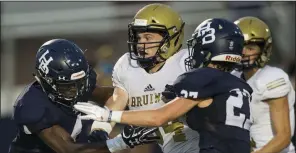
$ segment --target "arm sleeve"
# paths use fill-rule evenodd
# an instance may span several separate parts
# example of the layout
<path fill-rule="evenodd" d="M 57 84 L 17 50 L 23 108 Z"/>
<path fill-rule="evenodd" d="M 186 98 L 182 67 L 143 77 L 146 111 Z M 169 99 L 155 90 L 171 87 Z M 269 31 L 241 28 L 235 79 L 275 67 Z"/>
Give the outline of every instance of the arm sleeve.
<path fill-rule="evenodd" d="M 25 106 L 16 109 L 14 115 L 14 119 L 19 126 L 20 126 L 22 131 L 28 134 L 37 134 L 42 131 L 42 130 L 50 127 L 56 124 L 58 124 L 58 117 L 56 117 L 53 113 L 49 113 L 51 112 L 45 109 L 47 108 L 35 106 Z"/>
<path fill-rule="evenodd" d="M 182 68 L 183 72 L 186 72 L 186 68 L 185 63 L 186 58 L 190 57 L 189 56 L 189 54 L 188 49 L 184 49 L 180 50 L 177 54 L 181 54 L 179 56 L 178 62 L 179 61 L 181 62 L 179 63 L 181 68 Z"/>
<path fill-rule="evenodd" d="M 272 71 L 266 72 L 257 80 L 256 81 L 255 89 L 256 87 L 259 92 L 261 99 L 261 100 L 265 100 L 269 99 L 282 97 L 288 94 L 291 90 L 291 84 L 288 76 L 283 70 L 279 69 L 273 69 Z"/>
<path fill-rule="evenodd" d="M 114 87 L 118 87 L 126 91 L 127 91 L 127 88 L 124 81 L 124 71 L 125 71 L 124 69 L 126 65 L 127 64 L 128 64 L 127 58 L 128 54 L 124 54 L 116 63 L 113 69 L 112 75 L 112 79 L 113 85 Z"/>

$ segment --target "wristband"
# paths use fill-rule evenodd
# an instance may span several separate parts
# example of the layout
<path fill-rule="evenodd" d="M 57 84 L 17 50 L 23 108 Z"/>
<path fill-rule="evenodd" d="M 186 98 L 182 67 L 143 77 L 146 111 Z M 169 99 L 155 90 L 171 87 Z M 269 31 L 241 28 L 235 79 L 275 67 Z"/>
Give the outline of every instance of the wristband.
<path fill-rule="evenodd" d="M 114 111 L 111 113 L 110 111 L 111 117 L 110 118 L 112 119 L 110 119 L 112 122 L 121 123 L 121 119 L 123 111 Z"/>

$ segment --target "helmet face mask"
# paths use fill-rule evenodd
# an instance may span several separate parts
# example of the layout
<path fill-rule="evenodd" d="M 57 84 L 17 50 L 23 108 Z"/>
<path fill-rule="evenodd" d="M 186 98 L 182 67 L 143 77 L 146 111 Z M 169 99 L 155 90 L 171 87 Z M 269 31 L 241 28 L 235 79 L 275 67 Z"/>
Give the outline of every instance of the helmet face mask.
<path fill-rule="evenodd" d="M 128 44 L 130 55 L 132 60 L 137 60 L 138 64 L 143 68 L 149 68 L 153 67 L 157 64 L 164 61 L 170 57 L 178 51 L 179 51 L 182 45 L 184 34 L 183 28 L 185 23 L 181 19 L 180 15 L 167 5 L 155 3 L 156 4 L 151 4 L 144 7 L 138 11 L 133 20 L 128 26 Z M 162 36 L 162 40 L 158 40 L 153 42 L 138 42 L 138 35 L 141 33 L 156 33 Z M 149 55 L 149 57 L 145 57 L 144 51 L 152 47 L 156 49 L 154 56 Z"/>
<path fill-rule="evenodd" d="M 262 43 L 248 43 L 250 44 L 245 44 L 244 47 L 242 59 L 242 65 L 244 69 L 249 69 L 255 67 L 257 67 L 258 63 L 258 61 L 262 53 Z"/>
<path fill-rule="evenodd" d="M 128 43 L 130 54 L 131 59 L 136 60 L 138 61 L 139 65 L 143 67 L 143 68 L 152 67 L 159 62 L 164 60 L 158 55 L 160 54 L 162 49 L 161 48 L 164 44 L 169 38 L 169 35 L 167 30 L 165 27 L 156 25 L 142 26 L 134 26 L 131 24 L 129 24 L 129 39 Z M 139 39 L 143 39 L 140 37 L 145 37 L 146 33 L 148 35 L 153 35 L 158 34 L 157 36 L 162 38 L 163 39 L 159 40 L 154 36 L 152 41 L 140 42 L 139 43 Z M 147 51 L 152 52 L 154 52 L 154 55 L 148 55 Z M 154 26 L 158 27 L 160 27 L 156 29 L 154 28 L 150 28 Z"/>
<path fill-rule="evenodd" d="M 64 99 L 68 101 L 70 101 L 74 100 L 78 97 L 82 95 L 84 91 L 87 87 L 87 82 L 86 78 L 82 78 L 74 81 L 66 81 L 56 82 L 56 91 L 57 95 L 60 99 Z"/>
<path fill-rule="evenodd" d="M 209 58 L 211 55 L 211 53 L 207 50 L 204 49 L 200 46 L 202 46 L 202 42 L 201 37 L 194 36 L 192 36 L 197 38 L 192 38 L 188 40 L 187 39 L 187 44 L 189 53 L 189 57 L 185 59 L 185 65 L 186 71 L 187 71 L 194 68 L 199 68 L 207 66 L 207 65 L 209 62 Z"/>

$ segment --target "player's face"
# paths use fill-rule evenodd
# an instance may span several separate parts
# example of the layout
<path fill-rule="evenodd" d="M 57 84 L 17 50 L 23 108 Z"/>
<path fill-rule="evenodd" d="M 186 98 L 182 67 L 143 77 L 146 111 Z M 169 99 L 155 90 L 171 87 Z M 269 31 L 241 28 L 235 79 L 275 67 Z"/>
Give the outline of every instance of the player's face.
<path fill-rule="evenodd" d="M 249 61 L 249 64 L 253 64 L 256 60 L 258 57 L 260 53 L 260 49 L 258 45 L 254 44 L 247 44 L 249 45 L 245 45 L 243 51 L 243 59 L 241 60 L 246 61 L 250 60 Z"/>
<path fill-rule="evenodd" d="M 67 100 L 72 100 L 78 96 L 79 91 L 85 89 L 86 87 L 86 82 L 84 78 L 71 82 L 63 82 L 63 83 L 61 82 L 57 84 L 57 89 L 59 93 L 60 94 Z"/>
<path fill-rule="evenodd" d="M 145 33 L 140 33 L 137 35 L 138 43 L 146 43 L 144 44 L 139 44 L 137 45 L 137 49 L 140 55 L 146 58 L 148 58 L 154 56 L 159 48 L 160 43 L 158 42 L 162 41 L 163 37 L 159 34 L 158 33 L 144 32 Z M 156 43 L 153 43 L 154 42 Z"/>

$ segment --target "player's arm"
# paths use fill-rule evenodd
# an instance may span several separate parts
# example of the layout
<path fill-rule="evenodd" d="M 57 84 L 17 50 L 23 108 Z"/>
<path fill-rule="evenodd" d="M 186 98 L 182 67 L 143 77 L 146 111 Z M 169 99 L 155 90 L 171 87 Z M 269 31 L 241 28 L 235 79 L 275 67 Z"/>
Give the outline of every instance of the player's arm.
<path fill-rule="evenodd" d="M 48 128 L 43 130 L 38 134 L 41 139 L 50 147 L 57 153 L 105 153 L 114 152 L 125 149 L 129 148 L 133 148 L 138 145 L 149 144 L 157 141 L 160 137 L 152 135 L 157 129 L 157 128 L 134 127 L 130 126 L 125 126 L 122 133 L 112 139 L 95 143 L 91 143 L 79 144 L 74 141 L 69 134 L 64 129 L 57 125 Z"/>
<path fill-rule="evenodd" d="M 197 105 L 210 104 L 212 100 L 210 92 L 207 92 L 206 88 L 208 80 L 202 82 L 194 80 L 198 80 L 194 74 L 184 74 L 179 76 L 175 82 L 173 86 L 167 85 L 165 90 L 162 94 L 164 99 L 172 100 L 165 105 L 159 108 L 154 110 L 136 111 L 125 111 L 121 114 L 116 112 L 112 113 L 111 120 L 119 121 L 120 123 L 124 123 L 133 125 L 144 126 L 160 126 L 181 116 L 188 112 L 188 111 L 194 107 L 197 107 Z"/>
<path fill-rule="evenodd" d="M 139 126 L 150 126 L 157 127 L 163 124 L 173 120 L 181 116 L 187 112 L 198 104 L 203 102 L 207 103 L 212 101 L 212 98 L 206 99 L 198 99 L 194 100 L 178 97 L 158 109 L 153 110 L 121 111 L 111 111 L 95 105 L 88 103 L 79 103 L 74 106 L 77 110 L 89 115 L 82 116 L 79 118 L 86 120 L 91 119 L 104 122 L 109 121 L 113 122 Z"/>
<path fill-rule="evenodd" d="M 211 101 L 211 99 L 205 99 L 207 100 L 201 99 L 194 100 L 183 98 L 178 97 L 176 98 L 160 108 L 159 108 L 155 110 L 135 111 L 124 111 L 122 114 L 120 122 L 121 123 L 140 126 L 154 126 L 158 127 L 183 115 L 188 112 L 188 111 L 194 107 L 197 107 L 197 104 L 204 102 Z"/>
<path fill-rule="evenodd" d="M 289 108 L 287 96 L 271 99 L 266 100 L 269 106 L 272 124 L 272 126 L 275 132 L 275 136 L 261 149 L 255 152 L 258 153 L 267 153 L 265 152 L 272 153 L 277 153 L 281 151 L 289 145 L 291 141 L 291 131 L 290 127 Z"/>
<path fill-rule="evenodd" d="M 128 93 L 124 90 L 122 88 L 116 87 L 115 86 L 113 94 L 107 101 L 105 105 L 106 106 L 110 109 L 113 110 L 124 110 L 126 108 L 128 100 Z"/>
<path fill-rule="evenodd" d="M 132 125 L 143 126 L 160 126 L 181 116 L 187 112 L 198 104 L 202 103 L 202 104 L 209 105 L 212 101 L 211 97 L 214 92 L 211 92 L 211 90 L 206 89 L 207 86 L 211 80 L 211 79 L 200 81 L 194 81 L 199 80 L 198 76 L 194 75 L 189 75 L 181 75 L 175 82 L 171 90 L 177 97 L 165 105 L 159 108 L 154 110 L 134 111 L 111 111 L 89 103 L 78 103 L 73 107 L 77 110 L 82 112 L 88 115 L 82 116 L 81 115 L 81 119 L 89 119 L 106 122 L 106 121 L 110 121 L 118 123 L 123 123 Z"/>
<path fill-rule="evenodd" d="M 108 153 L 110 152 L 106 144 L 106 142 L 97 143 L 89 144 L 76 144 L 69 134 L 69 133 L 65 131 L 61 126 L 56 125 L 49 128 L 43 130 L 38 134 L 41 139 L 51 148 L 56 152 L 59 153 L 99 153 L 97 152 L 104 153 Z"/>
<path fill-rule="evenodd" d="M 125 77 L 124 73 L 126 72 L 125 67 L 127 61 L 126 60 L 127 57 L 125 53 L 119 60 L 118 60 L 113 69 L 112 75 L 112 79 L 114 88 L 112 96 L 109 96 L 107 101 L 105 104 L 105 106 L 112 110 L 118 111 L 123 110 L 125 109 L 128 101 L 128 94 L 125 83 Z M 91 131 L 100 130 L 105 130 L 109 135 L 115 125 L 115 123 L 107 123 L 94 121 L 94 122 L 92 125 Z M 109 91 L 108 94 L 110 93 Z"/>
<path fill-rule="evenodd" d="M 288 146 L 290 142 L 291 138 L 291 131 L 289 111 L 289 107 L 287 95 L 291 90 L 289 78 L 287 74 L 283 71 L 279 69 L 273 69 L 272 71 L 268 71 L 264 73 L 264 80 L 262 79 L 259 84 L 257 82 L 256 87 L 262 94 L 262 101 L 266 102 L 269 106 L 272 127 L 275 134 L 273 138 L 264 146 L 257 153 L 267 153 L 265 152 L 275 153 L 279 152 Z"/>
<path fill-rule="evenodd" d="M 126 91 L 118 87 L 115 87 L 114 90 L 113 95 L 110 97 L 109 98 L 105 105 L 106 106 L 111 110 L 115 111 L 119 111 L 124 110 L 127 104 L 128 100 L 128 95 Z M 103 122 L 94 121 L 91 128 L 91 132 L 95 131 L 96 130 L 103 130 L 107 132 L 109 135 L 116 123 L 114 122 L 109 123 Z"/>

